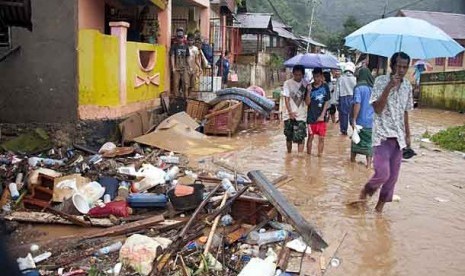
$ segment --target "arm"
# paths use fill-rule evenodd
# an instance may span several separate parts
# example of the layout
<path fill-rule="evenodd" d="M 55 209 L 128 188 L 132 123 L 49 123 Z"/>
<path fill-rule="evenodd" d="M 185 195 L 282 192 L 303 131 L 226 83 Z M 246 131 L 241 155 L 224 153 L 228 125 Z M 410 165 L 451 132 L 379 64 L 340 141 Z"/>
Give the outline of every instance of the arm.
<path fill-rule="evenodd" d="M 354 89 L 354 93 L 353 100 L 354 98 L 353 111 L 353 118 L 352 125 L 355 130 L 355 128 L 357 119 L 360 111 L 361 105 L 360 106 L 361 101 L 361 97 L 360 92 L 358 88 L 356 88 Z"/>
<path fill-rule="evenodd" d="M 319 121 L 324 121 L 325 115 L 327 111 L 327 110 L 329 107 L 329 101 L 326 101 L 324 104 L 322 112 L 319 117 L 318 120 Z"/>
<path fill-rule="evenodd" d="M 360 110 L 360 103 L 354 103 L 353 108 L 353 120 L 352 125 L 354 128 L 355 129 L 356 124 L 356 120 L 359 114 Z"/>
<path fill-rule="evenodd" d="M 171 69 L 174 73 L 175 69 L 175 60 L 174 55 L 171 55 L 170 58 L 171 65 Z"/>
<path fill-rule="evenodd" d="M 404 114 L 404 118 L 405 132 L 405 136 L 407 147 L 410 147 L 411 145 L 410 127 L 409 124 L 409 116 L 407 111 L 405 111 Z"/>
<path fill-rule="evenodd" d="M 305 102 L 307 106 L 309 106 L 311 102 L 311 85 L 308 85 L 307 88 L 307 92 L 305 98 Z"/>
<path fill-rule="evenodd" d="M 284 96 L 286 108 L 288 112 L 290 119 L 295 119 L 296 117 L 296 115 L 292 110 L 290 106 L 290 98 L 286 96 Z"/>

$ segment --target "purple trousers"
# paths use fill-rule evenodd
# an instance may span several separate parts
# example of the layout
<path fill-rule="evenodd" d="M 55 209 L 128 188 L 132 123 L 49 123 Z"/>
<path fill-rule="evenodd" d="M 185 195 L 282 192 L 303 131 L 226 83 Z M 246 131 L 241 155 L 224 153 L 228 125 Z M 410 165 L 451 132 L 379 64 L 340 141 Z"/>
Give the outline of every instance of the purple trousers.
<path fill-rule="evenodd" d="M 383 140 L 380 145 L 374 147 L 373 162 L 375 173 L 365 186 L 364 188 L 366 193 L 371 196 L 381 187 L 379 201 L 384 202 L 391 202 L 393 196 L 394 190 L 399 174 L 402 158 L 402 151 L 399 146 L 396 138 L 388 138 L 387 140 Z"/>

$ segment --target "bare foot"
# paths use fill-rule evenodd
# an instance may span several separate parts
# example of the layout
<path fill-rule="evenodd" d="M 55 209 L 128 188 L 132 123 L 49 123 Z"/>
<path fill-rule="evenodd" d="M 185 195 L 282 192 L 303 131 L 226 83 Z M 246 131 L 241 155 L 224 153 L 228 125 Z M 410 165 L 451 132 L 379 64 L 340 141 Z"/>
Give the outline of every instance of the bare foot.
<path fill-rule="evenodd" d="M 363 188 L 360 193 L 359 198 L 361 200 L 367 200 L 368 195 L 365 190 L 365 188 Z"/>
<path fill-rule="evenodd" d="M 377 206 L 376 204 L 375 211 L 378 213 L 382 213 L 384 205 L 385 205 L 385 202 L 378 201 Z"/>

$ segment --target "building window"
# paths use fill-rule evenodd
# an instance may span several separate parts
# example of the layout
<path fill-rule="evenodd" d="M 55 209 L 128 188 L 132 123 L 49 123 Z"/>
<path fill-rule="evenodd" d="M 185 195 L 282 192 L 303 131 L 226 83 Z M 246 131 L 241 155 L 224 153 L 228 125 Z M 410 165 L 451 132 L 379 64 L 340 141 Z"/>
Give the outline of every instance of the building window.
<path fill-rule="evenodd" d="M 6 26 L 0 26 L 0 47 L 10 47 L 10 28 Z"/>
<path fill-rule="evenodd" d="M 445 64 L 445 58 L 436 58 L 435 61 L 435 65 L 440 66 L 444 66 Z"/>
<path fill-rule="evenodd" d="M 463 52 L 452 58 L 448 58 L 448 66 L 458 67 L 462 67 L 463 63 Z"/>

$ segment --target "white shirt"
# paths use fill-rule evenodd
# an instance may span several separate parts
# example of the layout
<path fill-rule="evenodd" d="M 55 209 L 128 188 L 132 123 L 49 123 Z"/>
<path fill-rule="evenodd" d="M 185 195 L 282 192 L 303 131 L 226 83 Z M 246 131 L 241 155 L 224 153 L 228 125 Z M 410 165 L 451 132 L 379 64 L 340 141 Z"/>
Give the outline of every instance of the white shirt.
<path fill-rule="evenodd" d="M 393 88 L 388 97 L 387 103 L 381 114 L 374 113 L 373 124 L 373 132 L 372 136 L 373 146 L 379 146 L 384 139 L 391 138 L 397 138 L 397 140 L 401 149 L 406 147 L 404 118 L 405 112 L 413 109 L 413 102 L 412 87 L 409 81 L 404 78 L 402 83 L 398 91 L 392 91 L 397 88 Z M 370 103 L 377 101 L 390 81 L 390 75 L 383 75 L 376 78 L 374 83 L 373 92 L 371 96 Z"/>
<path fill-rule="evenodd" d="M 307 106 L 305 102 L 305 98 L 307 90 L 306 89 L 307 83 L 303 80 L 297 83 L 294 79 L 290 79 L 285 81 L 283 87 L 283 91 L 282 96 L 289 98 L 290 105 L 291 111 L 297 114 L 296 121 L 305 121 L 306 123 L 307 117 Z M 290 119 L 289 112 L 284 104 L 283 111 L 283 120 L 286 120 Z"/>

